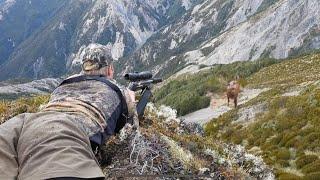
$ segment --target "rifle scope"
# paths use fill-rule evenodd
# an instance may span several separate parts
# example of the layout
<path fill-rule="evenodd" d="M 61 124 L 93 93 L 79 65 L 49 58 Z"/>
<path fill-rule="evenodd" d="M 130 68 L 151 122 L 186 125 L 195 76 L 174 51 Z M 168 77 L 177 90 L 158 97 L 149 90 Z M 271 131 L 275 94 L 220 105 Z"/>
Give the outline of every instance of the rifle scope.
<path fill-rule="evenodd" d="M 150 71 L 143 71 L 145 72 L 140 72 L 128 73 L 124 75 L 124 77 L 126 80 L 133 81 L 137 81 L 151 79 L 153 75 L 152 74 Z"/>

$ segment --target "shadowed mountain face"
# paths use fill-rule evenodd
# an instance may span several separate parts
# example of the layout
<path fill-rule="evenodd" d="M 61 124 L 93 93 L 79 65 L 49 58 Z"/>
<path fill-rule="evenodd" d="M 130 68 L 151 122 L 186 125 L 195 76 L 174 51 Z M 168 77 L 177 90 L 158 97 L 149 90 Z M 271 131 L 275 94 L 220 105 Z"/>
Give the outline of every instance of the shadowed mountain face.
<path fill-rule="evenodd" d="M 56 77 L 65 74 L 75 54 L 82 48 L 90 43 L 95 42 L 111 47 L 112 58 L 116 59 L 129 54 L 144 43 L 153 33 L 176 17 L 178 13 L 181 14 L 191 7 L 191 1 L 155 0 L 149 0 L 145 1 L 139 0 L 122 0 L 120 1 L 112 0 L 17 0 L 2 0 L 0 3 L 0 34 L 4 34 L 0 36 L 0 72 L 0 80 L 25 77 L 37 79 L 45 77 Z"/>
<path fill-rule="evenodd" d="M 18 48 L 21 43 L 25 41 L 33 35 L 37 31 L 50 21 L 50 20 L 56 13 L 59 9 L 65 5 L 65 0 L 37 0 L 29 1 L 1 0 L 0 3 L 0 61 L 1 67 Z M 24 61 L 22 61 L 18 64 L 20 64 Z"/>
<path fill-rule="evenodd" d="M 0 0 L 0 80 L 16 78 L 26 78 L 37 79 L 47 77 L 59 77 L 73 69 L 74 57 L 78 57 L 80 52 L 91 43 L 97 43 L 107 46 L 112 57 L 119 62 L 117 66 L 122 72 L 151 69 L 160 76 L 170 75 L 186 67 L 190 69 L 197 69 L 201 66 L 209 66 L 215 64 L 224 64 L 236 61 L 256 60 L 263 57 L 271 57 L 280 59 L 320 48 L 320 2 L 316 0 L 297 1 L 293 0 L 181 0 L 52 0 Z"/>
<path fill-rule="evenodd" d="M 37 79 L 43 77 L 49 77 L 65 73 L 65 64 L 68 52 L 70 51 L 70 41 L 82 14 L 90 3 L 85 1 L 80 1 L 48 0 L 44 1 L 40 0 L 36 1 L 27 1 L 21 0 L 14 3 L 7 11 L 8 13 L 4 15 L 0 23 L 1 31 L 7 36 L 1 39 L 1 54 L 7 54 L 7 58 L 1 59 L 1 65 L 0 69 L 1 73 L 1 80 L 12 78 L 20 78 L 25 77 Z M 4 45 L 8 48 L 3 48 Z"/>

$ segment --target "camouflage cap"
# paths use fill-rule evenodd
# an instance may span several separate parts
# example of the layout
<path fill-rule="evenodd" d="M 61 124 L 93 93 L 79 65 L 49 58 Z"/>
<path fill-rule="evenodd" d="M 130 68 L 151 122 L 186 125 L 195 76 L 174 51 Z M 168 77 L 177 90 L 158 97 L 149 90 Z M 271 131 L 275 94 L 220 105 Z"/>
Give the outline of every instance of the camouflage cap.
<path fill-rule="evenodd" d="M 107 66 L 112 63 L 113 59 L 108 53 L 108 50 L 102 46 L 88 46 L 85 50 L 82 61 L 82 66 L 83 70 L 87 71 L 92 70 L 97 70 L 103 67 Z"/>

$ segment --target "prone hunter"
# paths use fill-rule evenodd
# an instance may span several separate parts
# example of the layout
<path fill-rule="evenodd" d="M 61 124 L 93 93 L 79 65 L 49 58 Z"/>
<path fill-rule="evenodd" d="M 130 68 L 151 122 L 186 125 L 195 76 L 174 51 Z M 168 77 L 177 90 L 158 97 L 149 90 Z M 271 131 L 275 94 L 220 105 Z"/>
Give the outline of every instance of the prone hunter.
<path fill-rule="evenodd" d="M 49 103 L 39 113 L 27 113 L 21 114 L 10 119 L 0 126 L 0 179 L 22 179 L 26 180 L 45 179 L 104 179 L 104 175 L 95 157 L 95 150 L 108 139 L 108 137 L 119 131 L 128 121 L 132 122 L 136 119 L 135 98 L 134 92 L 128 89 L 118 86 L 113 79 L 114 70 L 111 58 L 103 48 L 92 47 L 85 50 L 85 54 L 82 63 L 82 73 L 68 78 L 61 83 L 59 87 L 55 89 L 51 96 Z"/>

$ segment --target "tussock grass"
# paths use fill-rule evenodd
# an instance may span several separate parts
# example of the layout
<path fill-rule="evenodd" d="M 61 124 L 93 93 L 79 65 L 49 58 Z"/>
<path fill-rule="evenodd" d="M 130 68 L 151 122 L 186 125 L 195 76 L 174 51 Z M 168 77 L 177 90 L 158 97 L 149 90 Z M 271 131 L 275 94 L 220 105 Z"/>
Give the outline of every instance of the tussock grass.
<path fill-rule="evenodd" d="M 2 100 L 0 103 L 0 124 L 1 124 L 10 118 L 15 116 L 19 114 L 28 112 L 30 113 L 37 112 L 42 104 L 44 104 L 48 102 L 50 97 L 49 95 L 42 95 L 33 97 L 25 98 L 27 97 L 20 98 L 14 101 L 8 101 Z"/>
<path fill-rule="evenodd" d="M 170 139 L 166 136 L 161 136 L 162 139 L 168 144 L 170 149 L 169 149 L 174 158 L 179 159 L 187 169 L 193 167 L 197 169 L 199 169 L 203 167 L 203 165 L 200 160 L 196 160 L 193 156 L 190 151 L 184 149 L 177 144 L 178 143 L 171 139 Z"/>
<path fill-rule="evenodd" d="M 261 86 L 266 86 L 268 87 L 282 84 L 287 85 L 296 85 L 305 82 L 319 80 L 320 78 L 320 53 L 316 53 L 318 54 L 313 54 L 293 59 L 286 60 L 279 64 L 272 65 L 263 69 L 249 78 L 248 79 L 248 85 L 258 87 Z"/>

